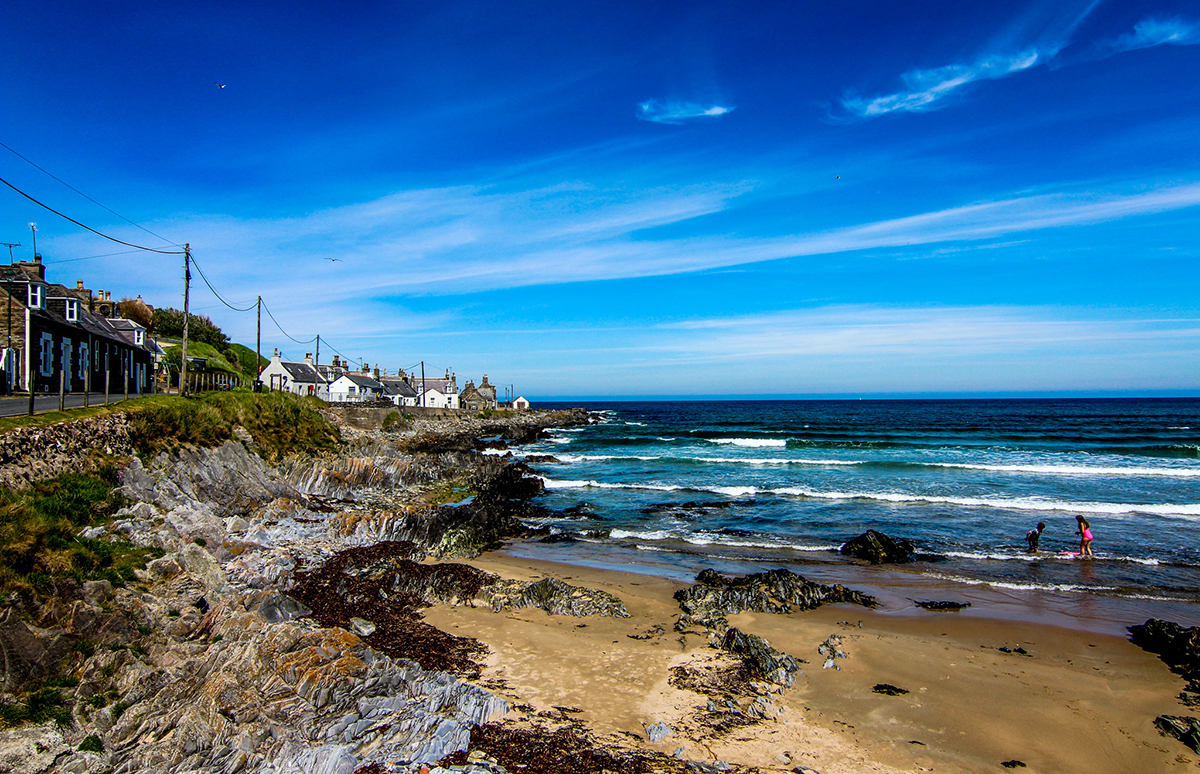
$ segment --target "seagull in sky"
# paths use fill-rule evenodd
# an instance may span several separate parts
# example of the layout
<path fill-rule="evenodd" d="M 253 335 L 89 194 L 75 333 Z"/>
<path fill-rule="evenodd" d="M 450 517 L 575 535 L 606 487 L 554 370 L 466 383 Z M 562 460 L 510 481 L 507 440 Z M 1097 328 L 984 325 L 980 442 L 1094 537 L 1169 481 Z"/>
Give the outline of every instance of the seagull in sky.
<path fill-rule="evenodd" d="M 221 90 L 222 89 L 226 88 L 226 85 L 218 82 L 214 82 L 214 84 L 218 86 Z"/>
<path fill-rule="evenodd" d="M 324 259 L 333 262 L 341 262 L 342 259 L 335 258 L 329 257 L 324 257 Z"/>

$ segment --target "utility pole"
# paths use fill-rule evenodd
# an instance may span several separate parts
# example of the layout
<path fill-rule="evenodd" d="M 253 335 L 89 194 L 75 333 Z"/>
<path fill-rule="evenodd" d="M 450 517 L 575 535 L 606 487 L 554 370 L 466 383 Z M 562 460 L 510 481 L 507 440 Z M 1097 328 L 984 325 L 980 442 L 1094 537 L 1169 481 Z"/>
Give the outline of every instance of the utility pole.
<path fill-rule="evenodd" d="M 425 388 L 425 372 L 423 360 L 421 362 L 421 406 L 426 408 Z"/>
<path fill-rule="evenodd" d="M 319 364 L 319 359 L 320 337 L 318 333 L 315 338 L 316 342 L 314 361 L 314 369 L 317 370 L 316 368 Z"/>
<path fill-rule="evenodd" d="M 37 258 L 36 242 L 36 238 L 37 226 L 36 222 L 30 222 L 29 226 L 31 230 L 33 252 L 35 263 Z"/>
<path fill-rule="evenodd" d="M 180 386 L 179 391 L 180 396 L 186 395 L 188 328 L 189 312 L 190 284 L 190 243 L 185 243 L 185 282 L 183 334 L 181 352 Z"/>
<path fill-rule="evenodd" d="M 260 390 L 261 381 L 260 377 L 262 368 L 261 363 L 261 294 L 257 299 L 257 317 L 256 342 L 255 383 L 254 389 L 256 392 Z"/>

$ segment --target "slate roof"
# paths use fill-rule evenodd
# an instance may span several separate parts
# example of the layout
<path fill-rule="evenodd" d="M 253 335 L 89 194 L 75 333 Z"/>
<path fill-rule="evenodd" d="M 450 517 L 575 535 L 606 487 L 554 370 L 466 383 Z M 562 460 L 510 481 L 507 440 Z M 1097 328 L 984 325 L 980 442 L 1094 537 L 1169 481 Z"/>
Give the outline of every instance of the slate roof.
<path fill-rule="evenodd" d="M 319 384 L 325 384 L 326 380 L 319 374 L 313 366 L 307 363 L 281 362 L 280 365 L 287 371 L 293 382 Z"/>
<path fill-rule="evenodd" d="M 378 380 L 384 386 L 384 394 L 391 396 L 399 396 L 403 398 L 414 398 L 418 396 L 417 392 L 409 383 L 402 379 L 397 377 L 389 378 L 385 377 Z"/>
<path fill-rule="evenodd" d="M 344 374 L 343 376 L 351 381 L 356 385 L 360 387 L 366 387 L 375 390 L 381 391 L 384 389 L 383 385 L 371 377 L 358 374 Z"/>

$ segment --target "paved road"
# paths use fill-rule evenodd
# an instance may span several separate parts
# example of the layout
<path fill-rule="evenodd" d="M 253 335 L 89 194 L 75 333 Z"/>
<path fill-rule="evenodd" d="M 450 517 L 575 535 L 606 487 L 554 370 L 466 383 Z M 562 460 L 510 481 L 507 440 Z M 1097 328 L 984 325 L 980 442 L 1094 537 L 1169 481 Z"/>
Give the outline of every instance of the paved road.
<path fill-rule="evenodd" d="M 24 415 L 28 413 L 29 400 L 27 394 L 11 397 L 0 397 L 0 417 Z M 35 398 L 35 412 L 40 413 L 59 410 L 59 399 L 57 394 L 50 395 L 40 395 Z M 84 396 L 82 392 L 65 395 L 64 404 L 66 408 L 75 408 L 84 406 Z M 103 405 L 105 400 L 104 393 L 92 393 L 89 397 L 89 405 L 94 406 Z M 123 394 L 109 394 L 109 404 L 120 402 L 124 398 Z"/>

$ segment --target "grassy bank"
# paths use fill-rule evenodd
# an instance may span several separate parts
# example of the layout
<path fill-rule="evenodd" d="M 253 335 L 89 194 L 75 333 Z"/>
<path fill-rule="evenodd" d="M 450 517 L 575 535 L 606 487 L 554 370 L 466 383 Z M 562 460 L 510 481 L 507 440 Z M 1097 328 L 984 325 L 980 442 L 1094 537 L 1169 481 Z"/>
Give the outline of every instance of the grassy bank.
<path fill-rule="evenodd" d="M 240 426 L 247 431 L 264 459 L 274 463 L 292 454 L 315 454 L 336 449 L 341 443 L 340 432 L 317 411 L 322 404 L 319 400 L 279 392 L 257 393 L 246 391 L 204 393 L 194 398 L 181 398 L 177 396 L 157 396 L 141 399 L 128 410 L 133 431 L 135 447 L 139 454 L 152 455 L 162 451 L 172 451 L 184 446 L 212 447 L 234 437 L 235 429 Z"/>

